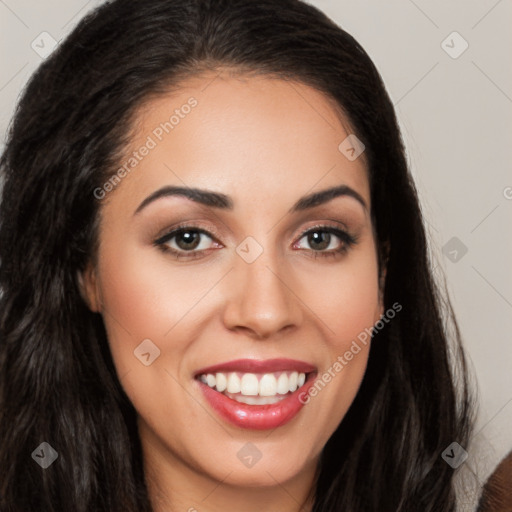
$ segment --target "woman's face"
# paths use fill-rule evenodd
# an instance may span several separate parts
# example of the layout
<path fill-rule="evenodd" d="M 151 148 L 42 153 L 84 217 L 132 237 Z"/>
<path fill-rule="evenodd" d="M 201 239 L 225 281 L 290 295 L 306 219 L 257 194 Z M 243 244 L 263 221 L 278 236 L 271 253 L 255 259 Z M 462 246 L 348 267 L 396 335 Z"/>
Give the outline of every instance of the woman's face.
<path fill-rule="evenodd" d="M 383 314 L 379 291 L 376 248 L 370 216 L 370 194 L 365 162 L 342 144 L 348 135 L 328 99 L 316 90 L 298 83 L 259 77 L 233 78 L 210 74 L 188 79 L 177 93 L 147 103 L 137 116 L 137 133 L 123 162 L 126 171 L 117 173 L 121 183 L 108 193 L 109 185 L 94 193 L 102 200 L 98 265 L 84 275 L 90 307 L 102 313 L 118 377 L 138 413 L 140 434 L 146 462 L 157 473 L 188 475 L 241 486 L 271 486 L 314 472 L 320 452 L 345 415 L 356 394 L 366 368 L 369 345 L 357 341 Z M 198 189 L 197 200 L 170 193 L 171 187 Z M 310 200 L 311 196 L 339 186 L 341 192 Z M 173 235 L 178 226 L 187 228 Z"/>

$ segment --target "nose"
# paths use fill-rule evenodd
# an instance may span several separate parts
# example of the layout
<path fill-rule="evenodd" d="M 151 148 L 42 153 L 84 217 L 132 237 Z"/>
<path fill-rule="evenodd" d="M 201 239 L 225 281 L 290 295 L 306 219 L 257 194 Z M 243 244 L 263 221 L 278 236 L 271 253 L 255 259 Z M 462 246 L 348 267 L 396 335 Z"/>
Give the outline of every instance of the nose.
<path fill-rule="evenodd" d="M 285 331 L 298 327 L 302 321 L 301 301 L 294 289 L 294 279 L 291 271 L 284 268 L 284 264 L 279 265 L 276 258 L 264 251 L 254 262 L 248 263 L 236 255 L 235 267 L 229 274 L 229 280 L 226 284 L 228 290 L 227 299 L 223 314 L 223 320 L 226 328 L 236 331 L 246 331 L 247 335 L 255 339 L 268 339 Z"/>

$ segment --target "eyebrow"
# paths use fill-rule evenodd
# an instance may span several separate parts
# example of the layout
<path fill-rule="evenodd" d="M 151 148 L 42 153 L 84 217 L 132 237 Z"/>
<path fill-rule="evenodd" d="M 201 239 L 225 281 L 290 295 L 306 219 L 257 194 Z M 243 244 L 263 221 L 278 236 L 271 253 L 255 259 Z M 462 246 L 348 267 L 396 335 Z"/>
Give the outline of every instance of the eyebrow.
<path fill-rule="evenodd" d="M 232 199 L 225 194 L 197 188 L 173 186 L 167 186 L 157 190 L 144 199 L 137 208 L 133 214 L 136 215 L 151 203 L 164 197 L 177 196 L 185 197 L 193 201 L 209 207 L 230 211 L 234 209 L 234 203 Z M 341 185 L 312 193 L 299 199 L 290 209 L 287 213 L 293 213 L 306 210 L 326 203 L 337 197 L 346 196 L 354 198 L 368 211 L 368 208 L 365 201 L 359 193 L 347 185 Z"/>

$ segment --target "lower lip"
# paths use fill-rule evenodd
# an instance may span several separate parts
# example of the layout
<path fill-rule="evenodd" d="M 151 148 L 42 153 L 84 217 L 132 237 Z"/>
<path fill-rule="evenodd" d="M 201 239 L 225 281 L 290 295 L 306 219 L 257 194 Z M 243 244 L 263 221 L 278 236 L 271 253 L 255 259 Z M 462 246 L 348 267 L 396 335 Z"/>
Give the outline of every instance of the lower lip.
<path fill-rule="evenodd" d="M 200 381 L 197 381 L 205 397 L 214 410 L 218 412 L 223 418 L 238 427 L 246 429 L 261 430 L 273 429 L 284 425 L 290 421 L 297 415 L 304 405 L 300 400 L 307 392 L 314 382 L 315 378 L 310 378 L 304 385 L 286 398 L 274 404 L 260 405 L 251 405 L 238 402 L 211 388 Z"/>

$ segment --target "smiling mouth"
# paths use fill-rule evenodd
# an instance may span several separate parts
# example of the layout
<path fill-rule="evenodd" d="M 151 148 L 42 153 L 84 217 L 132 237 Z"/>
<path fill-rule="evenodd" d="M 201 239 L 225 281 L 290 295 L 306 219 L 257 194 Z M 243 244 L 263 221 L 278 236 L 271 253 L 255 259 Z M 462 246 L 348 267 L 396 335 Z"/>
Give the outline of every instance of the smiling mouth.
<path fill-rule="evenodd" d="M 194 377 L 207 404 L 226 421 L 239 428 L 260 430 L 277 428 L 289 423 L 301 410 L 305 404 L 301 397 L 314 383 L 318 371 L 317 367 L 303 361 L 283 358 L 265 360 L 249 359 L 239 359 L 203 368 L 197 371 Z"/>
<path fill-rule="evenodd" d="M 264 405 L 275 404 L 287 398 L 308 381 L 314 372 L 282 371 L 277 372 L 265 373 L 224 372 L 208 373 L 199 374 L 196 378 L 212 389 L 237 402 L 249 405 Z"/>

